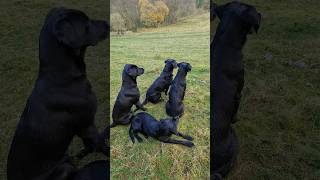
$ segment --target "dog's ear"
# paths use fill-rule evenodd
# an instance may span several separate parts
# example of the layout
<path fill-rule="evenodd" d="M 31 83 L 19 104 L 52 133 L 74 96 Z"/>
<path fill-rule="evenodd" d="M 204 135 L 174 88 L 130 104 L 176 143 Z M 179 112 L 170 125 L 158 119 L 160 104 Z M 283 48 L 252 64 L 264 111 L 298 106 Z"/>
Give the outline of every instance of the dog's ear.
<path fill-rule="evenodd" d="M 226 5 L 219 5 L 221 6 L 216 6 L 212 7 L 215 8 L 213 10 L 215 14 L 216 15 L 217 15 L 220 20 L 222 19 L 223 15 L 223 14 L 225 10 Z"/>
<path fill-rule="evenodd" d="M 71 13 L 63 15 L 64 16 L 59 19 L 58 19 L 54 25 L 53 29 L 53 33 L 56 37 L 58 41 L 70 47 L 75 49 L 80 48 L 83 44 L 83 38 L 79 33 L 75 27 L 71 18 L 72 14 Z"/>
<path fill-rule="evenodd" d="M 192 67 L 188 62 L 187 64 L 187 70 L 188 72 L 191 71 Z"/>
<path fill-rule="evenodd" d="M 126 65 L 125 68 L 126 75 L 127 74 L 132 77 L 136 77 L 143 74 L 144 73 L 144 69 L 143 68 L 139 68 L 135 65 Z"/>
<path fill-rule="evenodd" d="M 260 13 L 255 10 L 257 9 L 253 8 L 251 8 L 247 9 L 244 13 L 244 19 L 251 27 L 251 29 L 252 27 L 257 34 L 259 29 L 260 28 L 261 18 L 262 17 Z"/>
<path fill-rule="evenodd" d="M 215 19 L 216 15 L 215 9 L 217 8 L 217 4 L 213 2 L 215 1 L 211 0 L 210 1 L 210 21 L 213 21 Z"/>
<path fill-rule="evenodd" d="M 179 63 L 176 65 L 180 68 L 182 64 L 183 63 Z"/>
<path fill-rule="evenodd" d="M 136 70 L 137 72 L 136 67 L 130 65 L 126 65 L 125 68 L 126 75 L 127 73 L 128 75 L 133 77 L 136 76 Z"/>
<path fill-rule="evenodd" d="M 174 69 L 175 68 L 179 67 L 177 65 L 177 63 L 174 59 L 172 66 L 173 64 Z"/>

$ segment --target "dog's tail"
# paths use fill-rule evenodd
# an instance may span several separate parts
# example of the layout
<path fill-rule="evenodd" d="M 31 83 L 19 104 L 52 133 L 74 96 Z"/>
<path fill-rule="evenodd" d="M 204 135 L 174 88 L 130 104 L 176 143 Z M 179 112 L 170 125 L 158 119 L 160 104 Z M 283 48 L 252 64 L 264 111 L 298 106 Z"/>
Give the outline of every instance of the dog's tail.
<path fill-rule="evenodd" d="M 100 135 L 101 136 L 103 140 L 108 140 L 109 141 L 110 137 L 110 128 L 112 128 L 116 126 L 118 124 L 115 123 L 113 123 L 111 124 L 106 127 L 105 128 Z M 108 143 L 109 146 L 109 142 Z"/>
<path fill-rule="evenodd" d="M 113 127 L 117 126 L 117 124 L 113 122 L 110 126 L 109 124 L 109 128 L 113 128 Z"/>
<path fill-rule="evenodd" d="M 117 125 L 115 123 L 111 123 L 113 124 L 109 125 L 106 127 L 105 128 L 100 135 L 101 135 L 102 139 L 107 140 L 111 139 L 110 138 L 110 128 L 114 127 Z"/>

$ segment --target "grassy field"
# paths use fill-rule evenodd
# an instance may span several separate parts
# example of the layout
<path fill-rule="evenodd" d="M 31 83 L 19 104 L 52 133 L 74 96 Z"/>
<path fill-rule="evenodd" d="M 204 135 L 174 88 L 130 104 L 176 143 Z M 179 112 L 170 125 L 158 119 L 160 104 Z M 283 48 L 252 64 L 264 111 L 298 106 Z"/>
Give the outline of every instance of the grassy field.
<path fill-rule="evenodd" d="M 0 1 L 0 40 L 1 44 L 0 51 L 0 85 L 1 83 L 0 93 L 0 180 L 6 180 L 6 168 L 8 151 L 14 134 L 15 129 L 25 105 L 26 101 L 32 90 L 38 71 L 38 37 L 45 17 L 48 11 L 53 7 L 64 6 L 79 9 L 84 11 L 90 16 L 94 18 L 107 19 L 109 9 L 107 1 L 103 0 L 93 1 L 88 1 L 70 0 L 66 1 L 58 0 L 45 0 L 41 1 L 35 0 L 13 0 L 11 1 Z M 107 124 L 109 113 L 108 107 L 109 103 L 108 80 L 107 75 L 108 63 L 107 59 L 108 53 L 108 43 L 106 41 L 96 47 L 87 49 L 86 61 L 88 77 L 98 98 L 99 107 L 96 118 L 97 126 L 102 129 Z M 103 158 L 100 155 L 92 154 L 80 162 L 75 162 L 75 164 L 80 166 L 90 161 Z M 70 148 L 70 154 L 75 154 L 82 146 L 77 138 Z"/>
<path fill-rule="evenodd" d="M 242 1 L 255 5 L 263 16 L 261 28 L 259 34 L 250 36 L 247 45 L 244 50 L 245 76 L 245 86 L 243 92 L 243 96 L 238 115 L 239 122 L 235 126 L 241 147 L 237 163 L 235 168 L 228 179 L 320 179 L 320 63 L 320 2 L 316 0 L 301 1 L 297 0 L 271 0 L 267 1 L 255 0 L 244 0 Z M 228 2 L 217 0 L 217 4 Z M 216 27 L 217 19 L 213 27 Z"/>
<path fill-rule="evenodd" d="M 145 68 L 145 74 L 138 78 L 138 84 L 141 94 L 141 101 L 144 100 L 146 91 L 153 81 L 161 72 L 164 66 L 164 61 L 168 58 L 173 58 L 180 62 L 183 61 L 189 62 L 192 66 L 192 70 L 187 77 L 187 88 L 184 102 L 185 104 L 185 115 L 181 118 L 178 130 L 194 137 L 194 142 L 196 147 L 191 149 L 183 146 L 168 144 L 164 144 L 150 138 L 141 143 L 134 144 L 129 140 L 128 131 L 129 127 L 118 126 L 111 130 L 111 179 L 205 179 L 209 177 L 209 153 L 210 149 L 209 142 L 210 138 L 209 125 L 209 110 L 210 100 L 209 85 L 210 81 L 209 70 L 209 31 L 210 27 L 209 20 L 209 13 L 203 15 L 187 18 L 177 24 L 155 29 L 145 29 L 138 33 L 134 33 L 122 36 L 112 36 L 110 48 L 111 66 L 110 88 L 111 94 L 111 106 L 112 108 L 121 84 L 121 73 L 125 64 L 131 63 Z M 147 104 L 148 112 L 158 119 L 167 117 L 165 110 L 165 103 L 169 97 L 165 97 L 163 102 L 155 105 L 151 103 Z"/>

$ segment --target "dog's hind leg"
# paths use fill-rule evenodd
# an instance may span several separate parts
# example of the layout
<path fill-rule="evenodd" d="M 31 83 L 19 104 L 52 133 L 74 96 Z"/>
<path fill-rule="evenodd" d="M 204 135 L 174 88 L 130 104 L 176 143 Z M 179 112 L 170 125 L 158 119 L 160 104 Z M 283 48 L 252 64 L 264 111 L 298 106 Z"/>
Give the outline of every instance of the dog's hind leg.
<path fill-rule="evenodd" d="M 106 139 L 104 139 L 102 135 L 99 134 L 97 129 L 94 124 L 84 129 L 77 135 L 82 139 L 85 148 L 79 152 L 76 156 L 80 159 L 87 155 L 87 154 L 91 153 L 95 151 L 97 152 L 101 152 L 106 155 L 108 154 L 108 148 L 106 143 Z"/>
<path fill-rule="evenodd" d="M 132 143 L 135 143 L 135 139 L 132 126 L 130 126 L 129 133 L 129 135 L 131 139 Z"/>
<path fill-rule="evenodd" d="M 175 144 L 179 144 L 189 147 L 193 147 L 194 145 L 192 142 L 188 141 L 177 140 L 169 138 L 165 139 L 167 140 L 161 140 L 162 142 L 167 143 Z"/>
<path fill-rule="evenodd" d="M 50 176 L 45 179 L 49 180 L 68 180 L 72 178 L 75 174 L 76 173 L 76 169 L 71 163 L 65 162 L 65 163 L 58 165 L 50 175 Z"/>
<path fill-rule="evenodd" d="M 85 165 L 85 166 L 78 170 L 77 171 L 73 179 L 71 180 L 105 180 L 109 179 L 110 172 L 109 170 L 110 164 L 109 166 L 109 161 L 103 160 L 98 160 Z"/>
<path fill-rule="evenodd" d="M 187 140 L 192 141 L 193 139 L 191 136 L 185 135 L 179 132 L 177 132 L 176 135 L 181 137 Z"/>
<path fill-rule="evenodd" d="M 150 137 L 146 134 L 146 133 L 140 132 L 146 139 Z"/>
<path fill-rule="evenodd" d="M 135 130 L 133 130 L 134 137 L 138 140 L 139 143 L 143 142 L 143 139 L 139 136 L 137 131 Z"/>
<path fill-rule="evenodd" d="M 112 128 L 116 126 L 117 126 L 117 124 L 113 122 L 112 124 L 107 127 L 108 128 Z"/>

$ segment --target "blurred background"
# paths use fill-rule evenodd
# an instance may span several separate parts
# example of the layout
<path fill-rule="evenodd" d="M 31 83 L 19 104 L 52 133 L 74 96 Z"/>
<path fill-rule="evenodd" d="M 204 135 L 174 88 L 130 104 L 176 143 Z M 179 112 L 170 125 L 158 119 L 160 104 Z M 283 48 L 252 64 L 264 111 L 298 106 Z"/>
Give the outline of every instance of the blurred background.
<path fill-rule="evenodd" d="M 8 153 L 15 130 L 28 98 L 32 90 L 37 77 L 39 61 L 38 51 L 39 43 L 38 45 L 40 31 L 44 22 L 45 17 L 51 8 L 65 6 L 63 7 L 78 9 L 84 12 L 91 18 L 109 20 L 109 1 L 103 0 L 90 1 L 82 0 L 17 0 L 3 1 L 0 1 L 0 61 L 0 158 L 0 180 L 6 180 L 6 169 Z M 109 53 L 109 43 L 107 40 L 94 47 L 89 47 L 86 53 L 85 62 L 87 66 L 87 75 L 98 100 L 98 110 L 96 116 L 96 125 L 101 131 L 109 122 Z M 101 159 L 106 158 L 98 154 L 91 154 L 79 162 L 75 161 L 73 163 L 79 167 L 96 159 Z M 75 155 L 83 147 L 82 142 L 76 137 L 69 149 L 69 155 Z"/>
<path fill-rule="evenodd" d="M 254 5 L 262 15 L 261 25 L 258 34 L 248 35 L 247 43 L 243 50 L 244 58 L 245 80 L 240 107 L 237 116 L 238 121 L 234 126 L 240 142 L 240 151 L 236 165 L 227 179 L 275 179 L 279 180 L 298 179 L 316 180 L 320 179 L 320 61 L 320 0 L 270 0 L 266 1 L 258 0 L 242 0 L 242 2 Z M 211 24 L 213 37 L 220 19 L 216 18 Z M 214 0 L 219 5 L 229 2 L 231 0 Z"/>

